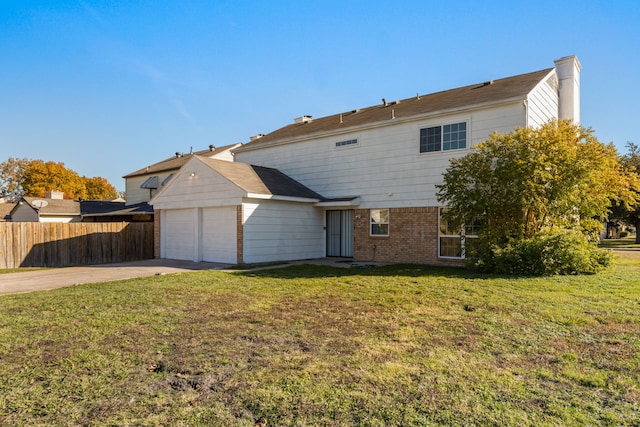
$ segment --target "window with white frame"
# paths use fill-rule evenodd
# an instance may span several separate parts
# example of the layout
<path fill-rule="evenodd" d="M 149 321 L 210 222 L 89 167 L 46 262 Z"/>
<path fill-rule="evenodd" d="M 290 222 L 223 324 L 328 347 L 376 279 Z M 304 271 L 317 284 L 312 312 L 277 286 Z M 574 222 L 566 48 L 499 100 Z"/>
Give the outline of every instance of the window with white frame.
<path fill-rule="evenodd" d="M 420 152 L 423 153 L 462 149 L 467 147 L 467 122 L 460 122 L 451 124 L 420 129 Z"/>
<path fill-rule="evenodd" d="M 370 209 L 370 236 L 389 236 L 389 209 Z"/>
<path fill-rule="evenodd" d="M 455 228 L 450 226 L 445 215 L 447 209 L 442 207 L 439 211 L 439 239 L 438 243 L 439 251 L 439 257 L 444 258 L 466 258 L 467 249 L 471 247 L 477 242 L 478 234 L 478 225 L 476 222 Z"/>

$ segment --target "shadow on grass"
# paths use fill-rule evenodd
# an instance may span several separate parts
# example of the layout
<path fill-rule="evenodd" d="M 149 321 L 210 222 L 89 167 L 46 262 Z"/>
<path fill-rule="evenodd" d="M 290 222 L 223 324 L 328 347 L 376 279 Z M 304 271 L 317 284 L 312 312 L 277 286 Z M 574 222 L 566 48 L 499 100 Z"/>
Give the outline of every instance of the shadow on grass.
<path fill-rule="evenodd" d="M 478 279 L 512 278 L 516 276 L 491 275 L 475 273 L 466 269 L 459 267 L 442 267 L 407 264 L 396 264 L 383 266 L 364 268 L 346 268 L 327 266 L 321 266 L 309 264 L 301 264 L 261 270 L 253 270 L 238 272 L 234 274 L 256 277 L 276 278 L 287 279 L 299 279 L 333 277 L 365 276 L 388 277 L 436 277 Z"/>

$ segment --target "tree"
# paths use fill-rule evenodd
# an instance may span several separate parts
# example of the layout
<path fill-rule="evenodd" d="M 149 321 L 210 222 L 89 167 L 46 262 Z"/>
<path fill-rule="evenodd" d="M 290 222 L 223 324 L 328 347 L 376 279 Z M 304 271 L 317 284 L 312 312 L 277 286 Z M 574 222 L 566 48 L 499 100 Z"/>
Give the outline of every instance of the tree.
<path fill-rule="evenodd" d="M 22 196 L 23 192 L 22 184 L 24 175 L 24 171 L 30 160 L 26 158 L 19 159 L 10 157 L 7 161 L 0 163 L 0 197 L 8 197 L 13 200 L 17 200 Z"/>
<path fill-rule="evenodd" d="M 24 170 L 24 175 L 23 186 L 25 195 L 36 197 L 44 197 L 47 192 L 52 190 L 64 192 L 64 197 L 68 199 L 73 199 L 84 196 L 85 189 L 81 178 L 77 172 L 66 168 L 62 162 L 55 162 L 51 161 L 45 162 L 41 160 L 32 160 Z"/>
<path fill-rule="evenodd" d="M 20 159 L 9 158 L 8 160 L 0 164 L 0 196 L 7 196 L 13 199 L 18 199 L 23 196 L 44 197 L 48 191 L 62 191 L 66 199 L 113 199 L 117 197 L 116 189 L 105 179 L 100 177 L 89 178 L 81 176 L 76 172 L 65 167 L 64 163 L 40 160 Z"/>
<path fill-rule="evenodd" d="M 631 207 L 626 205 L 625 203 L 613 203 L 613 218 L 635 225 L 636 233 L 635 243 L 640 244 L 640 206 Z M 621 162 L 628 170 L 636 173 L 640 173 L 640 147 L 632 142 L 627 142 L 628 153 L 621 157 Z M 640 192 L 640 187 L 636 187 L 635 191 Z"/>
<path fill-rule="evenodd" d="M 96 177 L 90 178 L 83 177 L 85 188 L 84 198 L 88 200 L 99 200 L 97 199 L 111 200 L 115 199 L 119 196 L 116 190 L 105 178 L 100 177 Z"/>
<path fill-rule="evenodd" d="M 550 121 L 538 129 L 518 128 L 507 134 L 494 133 L 485 141 L 477 145 L 470 154 L 458 159 L 452 159 L 437 193 L 438 200 L 448 206 L 447 219 L 454 227 L 472 223 L 480 225 L 480 243 L 486 247 L 503 248 L 516 242 L 532 238 L 542 231 L 552 229 L 577 229 L 591 236 L 599 232 L 601 225 L 597 218 L 607 218 L 612 200 L 618 200 L 630 207 L 638 203 L 638 195 L 631 188 L 637 188 L 638 176 L 624 168 L 613 145 L 599 142 L 592 131 L 568 121 Z"/>

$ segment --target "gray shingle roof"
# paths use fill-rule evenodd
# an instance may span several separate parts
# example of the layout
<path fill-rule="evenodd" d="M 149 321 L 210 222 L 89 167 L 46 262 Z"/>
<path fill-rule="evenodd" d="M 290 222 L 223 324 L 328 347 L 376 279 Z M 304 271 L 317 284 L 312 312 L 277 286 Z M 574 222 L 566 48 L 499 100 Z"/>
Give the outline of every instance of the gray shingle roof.
<path fill-rule="evenodd" d="M 125 179 L 149 174 L 175 170 L 177 170 L 185 164 L 193 155 L 210 157 L 210 156 L 224 151 L 237 144 L 226 145 L 226 146 L 203 150 L 191 153 L 182 154 L 179 156 L 174 156 L 128 174 L 122 177 Z"/>
<path fill-rule="evenodd" d="M 35 200 L 44 200 L 47 202 L 46 206 L 39 209 L 40 214 L 53 215 L 80 215 L 80 204 L 77 200 L 57 199 L 53 199 L 33 197 L 23 197 L 24 200 L 28 202 L 30 206 L 34 207 L 33 202 Z"/>
<path fill-rule="evenodd" d="M 221 175 L 248 193 L 314 199 L 323 200 L 322 196 L 298 182 L 276 169 L 252 165 L 236 162 L 231 162 L 203 157 L 199 157 L 204 163 Z"/>
<path fill-rule="evenodd" d="M 83 216 L 110 216 L 133 215 L 148 215 L 154 213 L 153 208 L 146 202 L 126 206 L 124 202 L 103 201 L 97 200 L 91 200 L 89 201 L 81 201 L 80 204 L 81 211 Z"/>
<path fill-rule="evenodd" d="M 519 97 L 523 98 L 554 69 L 550 68 L 534 72 L 439 92 L 400 100 L 387 102 L 386 106 L 382 104 L 332 115 L 301 123 L 290 124 L 252 141 L 233 151 L 240 152 L 271 144 L 322 133 L 340 130 L 386 120 L 407 118 L 441 111 L 492 103 L 496 103 L 510 99 Z"/>

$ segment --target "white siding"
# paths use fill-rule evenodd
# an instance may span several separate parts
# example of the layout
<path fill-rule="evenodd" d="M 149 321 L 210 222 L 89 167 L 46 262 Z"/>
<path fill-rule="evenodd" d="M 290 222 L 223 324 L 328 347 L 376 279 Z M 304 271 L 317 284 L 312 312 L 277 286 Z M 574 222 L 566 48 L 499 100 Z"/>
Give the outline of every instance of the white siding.
<path fill-rule="evenodd" d="M 473 145 L 484 140 L 494 131 L 507 132 L 518 126 L 526 126 L 524 104 L 520 101 L 508 105 L 467 113 L 396 124 L 390 119 L 388 126 L 296 143 L 236 153 L 236 161 L 277 168 L 325 197 L 361 196 L 360 208 L 391 207 L 437 206 L 435 185 L 442 182 L 442 174 L 448 165 L 450 158 L 462 156 L 468 153 L 468 149 L 431 153 L 419 153 L 419 133 L 421 128 L 464 121 L 468 123 L 468 141 Z M 358 145 L 336 148 L 334 143 L 349 139 L 358 139 Z"/>
<path fill-rule="evenodd" d="M 558 105 L 559 101 L 557 89 L 557 82 L 554 75 L 539 85 L 529 94 L 528 101 L 528 126 L 536 128 L 539 127 L 550 120 L 558 117 Z"/>
<path fill-rule="evenodd" d="M 170 171 L 129 178 L 127 178 L 125 183 L 126 201 L 126 205 L 129 205 L 149 201 L 151 197 L 151 190 L 147 188 L 139 188 L 149 177 L 158 176 L 158 183 L 159 187 L 157 191 L 161 190 L 161 183 L 172 173 L 178 172 L 177 171 Z"/>
<path fill-rule="evenodd" d="M 72 223 L 81 221 L 81 217 L 78 215 L 73 216 L 55 215 L 50 216 L 46 215 L 40 215 L 40 222 L 45 223 Z"/>
<path fill-rule="evenodd" d="M 189 161 L 172 179 L 171 185 L 161 191 L 151 202 L 155 209 L 169 209 L 224 206 L 238 206 L 242 201 L 243 191 L 211 169 L 201 161 L 195 158 Z"/>
<path fill-rule="evenodd" d="M 206 208 L 202 210 L 202 225 L 201 229 L 202 241 L 202 261 L 229 263 L 233 264 L 237 263 L 237 242 L 236 219 L 237 211 L 235 206 L 227 207 Z"/>
<path fill-rule="evenodd" d="M 324 213 L 322 209 L 315 208 L 307 204 L 289 202 L 267 201 L 260 201 L 255 203 L 247 202 L 243 203 L 243 259 L 244 263 L 251 263 L 318 258 L 325 256 L 324 223 Z"/>

